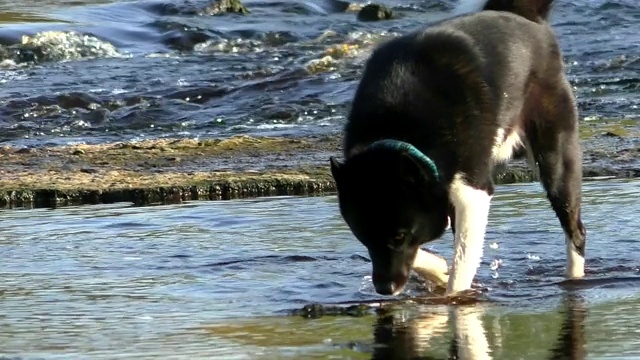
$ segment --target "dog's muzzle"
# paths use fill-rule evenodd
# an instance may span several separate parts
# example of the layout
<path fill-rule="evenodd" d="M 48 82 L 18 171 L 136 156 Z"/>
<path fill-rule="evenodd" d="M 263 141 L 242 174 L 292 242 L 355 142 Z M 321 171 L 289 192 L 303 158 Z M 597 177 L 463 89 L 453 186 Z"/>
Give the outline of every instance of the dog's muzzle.
<path fill-rule="evenodd" d="M 373 282 L 377 293 L 381 295 L 390 295 L 394 296 L 402 292 L 408 281 L 408 276 L 401 274 L 392 277 L 388 276 L 383 276 L 374 272 L 373 277 Z"/>

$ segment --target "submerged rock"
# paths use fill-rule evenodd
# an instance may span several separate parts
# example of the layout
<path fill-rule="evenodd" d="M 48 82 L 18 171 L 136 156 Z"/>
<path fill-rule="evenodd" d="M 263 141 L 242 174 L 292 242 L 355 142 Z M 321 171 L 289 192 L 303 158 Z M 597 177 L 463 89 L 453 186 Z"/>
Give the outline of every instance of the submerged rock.
<path fill-rule="evenodd" d="M 307 71 L 312 74 L 316 74 L 317 73 L 330 71 L 334 70 L 337 63 L 333 57 L 327 55 L 319 59 L 314 59 L 308 62 L 306 66 Z"/>
<path fill-rule="evenodd" d="M 151 12 L 161 15 L 185 15 L 189 16 L 198 15 L 220 15 L 228 13 L 234 13 L 247 14 L 251 12 L 242 4 L 240 0 L 217 0 L 211 1 L 209 5 L 203 8 L 198 4 L 187 0 L 187 1 L 176 3 L 155 3 L 144 6 Z"/>
<path fill-rule="evenodd" d="M 240 0 L 216 0 L 211 4 L 204 9 L 203 8 L 202 14 L 207 15 L 219 15 L 229 13 L 247 14 L 251 12 L 242 4 Z"/>
<path fill-rule="evenodd" d="M 329 47 L 326 51 L 326 55 L 321 58 L 310 60 L 306 65 L 307 71 L 313 74 L 335 70 L 336 66 L 338 66 L 338 59 L 353 57 L 357 56 L 361 51 L 360 45 L 356 44 L 337 44 Z"/>
<path fill-rule="evenodd" d="M 345 316 L 362 317 L 371 314 L 374 309 L 373 307 L 365 304 L 358 304 L 347 306 L 330 306 L 318 304 L 308 304 L 301 309 L 293 310 L 290 315 L 305 317 L 303 318 L 316 319 L 325 316 Z"/>
<path fill-rule="evenodd" d="M 357 15 L 357 19 L 361 21 L 374 21 L 387 20 L 393 18 L 393 13 L 390 9 L 383 5 L 377 4 L 369 4 L 360 9 Z"/>
<path fill-rule="evenodd" d="M 0 45 L 0 61 L 8 60 L 12 55 L 10 50 L 5 46 L 1 44 Z"/>

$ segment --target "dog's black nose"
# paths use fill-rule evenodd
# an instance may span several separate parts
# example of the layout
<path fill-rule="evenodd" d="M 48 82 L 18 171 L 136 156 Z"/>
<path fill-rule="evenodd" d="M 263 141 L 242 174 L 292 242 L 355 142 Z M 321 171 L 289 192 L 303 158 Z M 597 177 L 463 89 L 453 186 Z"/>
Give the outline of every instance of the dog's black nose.
<path fill-rule="evenodd" d="M 376 283 L 374 285 L 377 293 L 378 293 L 382 295 L 391 295 L 395 294 L 396 286 L 393 282 L 389 281 L 388 282 L 384 281 L 386 282 L 382 282 Z"/>

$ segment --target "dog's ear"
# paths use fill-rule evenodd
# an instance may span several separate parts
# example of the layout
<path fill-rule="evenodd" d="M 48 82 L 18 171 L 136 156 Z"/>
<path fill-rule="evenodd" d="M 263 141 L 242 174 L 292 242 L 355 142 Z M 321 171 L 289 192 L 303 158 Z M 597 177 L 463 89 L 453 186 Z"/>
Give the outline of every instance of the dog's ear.
<path fill-rule="evenodd" d="M 406 183 L 417 185 L 424 184 L 425 181 L 428 180 L 428 176 L 421 165 L 410 153 L 402 152 L 399 160 L 399 172 Z"/>
<path fill-rule="evenodd" d="M 343 170 L 343 166 L 344 164 L 339 162 L 334 156 L 331 156 L 329 160 L 330 160 L 331 172 L 333 177 L 337 184 L 340 181 Z"/>
<path fill-rule="evenodd" d="M 436 172 L 429 166 L 425 165 L 422 161 L 411 154 L 406 152 L 403 152 L 400 157 L 399 166 L 399 172 L 405 184 L 411 186 L 415 189 L 421 189 L 432 193 L 441 191 L 442 185 Z"/>
<path fill-rule="evenodd" d="M 399 170 L 403 183 L 407 186 L 409 191 L 418 191 L 423 194 L 427 194 L 432 197 L 444 199 L 447 199 L 446 189 L 440 180 L 438 174 L 433 172 L 435 171 L 429 167 L 424 165 L 421 161 L 412 155 L 406 152 L 401 155 L 399 164 L 400 168 Z"/>

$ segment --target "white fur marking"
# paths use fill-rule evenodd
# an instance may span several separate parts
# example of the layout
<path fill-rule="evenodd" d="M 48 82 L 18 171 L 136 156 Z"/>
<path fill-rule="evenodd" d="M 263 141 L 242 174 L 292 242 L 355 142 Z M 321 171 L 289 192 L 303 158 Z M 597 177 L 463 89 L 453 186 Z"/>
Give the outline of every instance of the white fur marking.
<path fill-rule="evenodd" d="M 523 144 L 517 129 L 513 129 L 505 140 L 505 129 L 498 129 L 496 136 L 494 138 L 494 145 L 492 149 L 492 157 L 494 161 L 501 162 L 507 161 L 512 157 L 513 151 L 519 147 Z"/>
<path fill-rule="evenodd" d="M 458 358 L 462 360 L 487 360 L 492 358 L 490 349 L 482 319 L 483 312 L 479 308 L 469 307 L 456 307 L 452 309 L 452 315 L 454 322 L 455 330 L 455 334 L 458 346 Z"/>
<path fill-rule="evenodd" d="M 434 282 L 436 285 L 444 287 L 448 282 L 448 267 L 445 259 L 422 249 L 419 249 L 413 264 L 413 270 L 424 279 Z"/>
<path fill-rule="evenodd" d="M 455 208 L 456 233 L 455 233 L 454 256 L 446 293 L 451 294 L 465 290 L 470 289 L 474 277 L 480 264 L 483 252 L 484 239 L 489 213 L 491 196 L 486 191 L 473 188 L 465 183 L 461 174 L 456 174 L 450 187 L 450 200 Z"/>
<path fill-rule="evenodd" d="M 568 236 L 565 236 L 566 246 L 567 263 L 566 268 L 566 278 L 571 279 L 583 278 L 584 276 L 585 259 L 575 249 L 573 244 L 571 240 Z"/>

